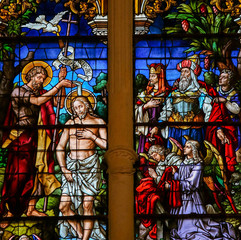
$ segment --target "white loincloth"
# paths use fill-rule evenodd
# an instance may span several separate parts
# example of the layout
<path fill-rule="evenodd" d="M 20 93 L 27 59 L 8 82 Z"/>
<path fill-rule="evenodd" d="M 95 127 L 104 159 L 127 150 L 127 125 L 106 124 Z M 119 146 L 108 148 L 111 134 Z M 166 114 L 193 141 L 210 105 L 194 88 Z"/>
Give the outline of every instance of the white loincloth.
<path fill-rule="evenodd" d="M 92 196 L 96 196 L 99 191 L 99 187 L 101 179 L 100 165 L 97 153 L 83 160 L 75 159 L 71 159 L 68 154 L 66 158 L 66 163 L 67 169 L 72 172 L 72 176 L 74 180 L 73 182 L 68 182 L 63 173 L 62 178 L 62 184 L 61 188 L 62 192 L 62 195 L 67 195 L 71 197 L 72 204 L 71 208 L 76 214 L 83 215 L 82 201 L 84 195 Z M 69 232 L 72 236 L 77 236 L 76 232 L 67 221 L 60 220 L 58 224 L 59 226 L 59 232 L 61 237 L 65 239 Z M 95 220 L 93 229 L 91 234 L 91 238 L 94 239 L 102 240 L 106 239 L 104 230 L 99 225 L 97 220 Z M 63 216 L 61 212 L 58 215 Z"/>

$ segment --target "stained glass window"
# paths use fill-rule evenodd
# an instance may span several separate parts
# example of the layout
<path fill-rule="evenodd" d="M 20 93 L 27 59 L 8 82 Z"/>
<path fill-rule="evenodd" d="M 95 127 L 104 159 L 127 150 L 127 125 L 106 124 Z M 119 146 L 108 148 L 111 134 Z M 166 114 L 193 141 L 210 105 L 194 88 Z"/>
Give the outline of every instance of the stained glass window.
<path fill-rule="evenodd" d="M 240 149 L 241 145 L 240 138 L 240 9 L 239 1 L 171 1 L 149 0 L 151 1 L 135 1 L 135 39 L 134 43 L 135 73 L 134 85 L 135 109 L 135 147 L 139 157 L 136 169 L 135 199 L 136 215 L 136 239 L 216 239 L 220 238 L 239 239 L 240 221 L 239 217 L 240 205 Z"/>
<path fill-rule="evenodd" d="M 107 63 L 107 7 L 106 2 L 89 0 L 81 1 L 1 1 L 0 12 L 0 29 L 1 34 L 0 53 L 0 65 L 1 85 L 0 90 L 1 122 L 0 193 L 0 212 L 2 217 L 0 239 L 39 239 L 43 240 L 62 239 L 107 239 L 107 183 L 106 166 L 103 155 L 107 149 L 107 102 L 108 94 L 106 90 L 108 72 Z"/>

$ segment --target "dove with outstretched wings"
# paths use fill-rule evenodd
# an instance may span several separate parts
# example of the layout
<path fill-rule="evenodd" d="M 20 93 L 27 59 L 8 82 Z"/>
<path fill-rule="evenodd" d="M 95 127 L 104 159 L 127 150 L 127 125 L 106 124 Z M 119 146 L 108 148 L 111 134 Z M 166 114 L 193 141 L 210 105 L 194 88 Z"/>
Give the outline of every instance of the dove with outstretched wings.
<path fill-rule="evenodd" d="M 60 24 L 59 26 L 58 24 L 59 22 L 62 18 L 64 14 L 68 12 L 69 11 L 63 11 L 59 13 L 58 13 L 53 19 L 48 22 L 45 18 L 45 15 L 40 15 L 36 18 L 35 23 L 29 23 L 21 26 L 21 27 L 25 27 L 30 29 L 39 30 L 43 29 L 43 32 L 50 32 L 58 35 L 61 30 Z"/>

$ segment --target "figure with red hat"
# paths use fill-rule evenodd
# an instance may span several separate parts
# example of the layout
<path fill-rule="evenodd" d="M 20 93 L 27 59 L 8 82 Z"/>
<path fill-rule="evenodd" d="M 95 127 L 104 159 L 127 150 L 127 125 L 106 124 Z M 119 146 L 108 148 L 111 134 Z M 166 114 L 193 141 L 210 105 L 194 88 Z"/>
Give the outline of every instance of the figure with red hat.
<path fill-rule="evenodd" d="M 149 81 L 145 91 L 141 92 L 138 96 L 138 100 L 135 106 L 135 122 L 140 124 L 142 123 L 146 123 L 154 125 L 151 128 L 147 126 L 136 126 L 136 134 L 140 136 L 139 139 L 138 153 L 142 153 L 147 152 L 151 145 L 157 144 L 162 145 L 164 144 L 161 134 L 158 129 L 155 125 L 158 121 L 158 118 L 162 109 L 165 97 L 169 94 L 170 90 L 171 89 L 166 80 L 166 66 L 160 63 L 154 63 L 148 66 L 150 73 L 149 77 Z M 144 159 L 140 159 L 140 165 L 145 166 Z M 147 167 L 144 171 L 148 174 Z"/>

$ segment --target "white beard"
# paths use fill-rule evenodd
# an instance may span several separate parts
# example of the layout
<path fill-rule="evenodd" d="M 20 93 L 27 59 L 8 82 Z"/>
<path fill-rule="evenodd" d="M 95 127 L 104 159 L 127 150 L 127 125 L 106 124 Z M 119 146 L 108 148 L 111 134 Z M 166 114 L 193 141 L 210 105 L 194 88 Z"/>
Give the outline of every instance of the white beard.
<path fill-rule="evenodd" d="M 192 81 L 191 76 L 188 78 L 184 77 L 180 77 L 179 85 L 179 89 L 182 93 L 183 92 L 188 88 L 188 85 L 189 87 Z"/>

